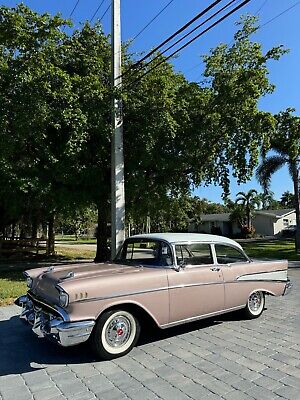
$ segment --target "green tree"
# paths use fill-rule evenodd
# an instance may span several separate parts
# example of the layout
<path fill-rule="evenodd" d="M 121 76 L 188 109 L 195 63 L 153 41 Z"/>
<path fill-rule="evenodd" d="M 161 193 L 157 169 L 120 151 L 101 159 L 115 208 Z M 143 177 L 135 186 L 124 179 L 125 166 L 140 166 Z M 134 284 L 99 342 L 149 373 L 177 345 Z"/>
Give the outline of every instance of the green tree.
<path fill-rule="evenodd" d="M 242 19 L 238 24 L 239 28 L 234 37 L 234 43 L 230 46 L 226 44 L 222 44 L 213 49 L 209 55 L 204 58 L 206 67 L 204 73 L 206 80 L 205 88 L 209 91 L 209 98 L 205 112 L 205 117 L 203 123 L 203 130 L 206 134 L 194 139 L 194 151 L 196 158 L 191 160 L 196 169 L 196 177 L 220 184 L 223 188 L 226 196 L 229 192 L 230 166 L 239 183 L 250 179 L 259 160 L 259 151 L 261 146 L 265 146 L 269 141 L 270 132 L 275 124 L 273 116 L 269 113 L 263 112 L 258 109 L 258 104 L 261 97 L 273 92 L 274 86 L 269 82 L 267 65 L 270 60 L 277 60 L 286 52 L 281 46 L 272 48 L 264 53 L 260 44 L 251 41 L 251 36 L 257 31 L 256 18 L 248 16 Z M 201 159 L 203 169 L 198 165 Z"/>
<path fill-rule="evenodd" d="M 262 161 L 257 170 L 256 176 L 263 188 L 269 188 L 271 182 L 271 178 L 273 174 L 285 165 L 287 165 L 289 170 L 290 175 L 293 182 L 294 190 L 294 205 L 296 212 L 296 219 L 297 229 L 295 241 L 296 251 L 300 252 L 300 210 L 299 187 L 299 166 L 300 144 L 300 117 L 293 115 L 294 109 L 287 109 L 276 116 L 277 123 L 275 131 L 271 138 L 270 149 L 274 154 L 269 155 L 264 152 Z"/>
<path fill-rule="evenodd" d="M 281 196 L 280 200 L 280 204 L 285 207 L 292 208 L 294 207 L 294 194 L 288 191 L 285 191 Z"/>
<path fill-rule="evenodd" d="M 94 202 L 101 210 L 103 198 L 103 192 L 107 193 L 107 171 L 109 167 L 110 117 L 110 104 L 109 69 L 110 57 L 109 42 L 98 25 L 93 28 L 87 24 L 79 31 L 75 31 L 70 38 L 60 28 L 67 22 L 58 16 L 51 17 L 47 14 L 39 15 L 22 4 L 14 8 L 0 7 L 1 78 L 1 113 L 0 117 L 1 137 L 0 159 L 3 165 L 2 178 L 6 183 L 5 187 L 13 187 L 27 198 L 35 198 L 37 203 L 43 204 L 44 213 L 49 222 L 50 246 L 49 250 L 53 252 L 54 238 L 53 231 L 55 214 L 73 205 L 80 207 L 84 204 Z"/>
<path fill-rule="evenodd" d="M 247 218 L 246 211 L 243 205 L 234 203 L 232 205 L 229 218 L 231 223 L 236 223 L 239 227 L 241 231 L 241 233 L 243 228 L 244 228 Z"/>
<path fill-rule="evenodd" d="M 110 136 L 111 132 L 110 45 L 100 26 L 91 27 L 88 23 L 68 37 L 61 28 L 67 22 L 59 16 L 39 15 L 22 4 L 14 8 L 0 7 L 0 182 L 4 184 L 0 191 L 0 205 L 5 211 L 4 225 L 26 214 L 21 204 L 28 204 L 43 213 L 50 227 L 54 227 L 54 215 L 65 211 L 95 204 L 98 210 L 97 260 L 105 259 L 110 215 Z M 267 61 L 279 58 L 284 51 L 280 48 L 274 48 L 264 54 L 259 44 L 250 41 L 250 37 L 256 30 L 253 19 L 249 18 L 241 23 L 232 46 L 220 45 L 205 58 L 205 84 L 190 83 L 180 74 L 175 72 L 171 64 L 165 62 L 135 84 L 130 73 L 125 80 L 122 95 L 124 103 L 124 139 L 126 194 L 126 205 L 131 219 L 141 221 L 149 217 L 153 220 L 173 221 L 174 229 L 180 229 L 185 223 L 190 208 L 184 206 L 185 196 L 191 192 L 191 187 L 211 182 L 222 185 L 224 192 L 228 193 L 230 165 L 239 182 L 249 178 L 258 159 L 258 147 L 267 141 L 267 135 L 274 122 L 270 114 L 258 111 L 257 105 L 260 98 L 274 89 L 268 80 Z M 132 57 L 124 50 L 124 69 L 132 64 Z M 13 206 L 6 203 L 7 190 L 11 195 Z M 186 210 L 177 217 L 179 204 Z M 143 64 L 141 73 L 150 68 Z M 50 228 L 52 243 L 54 238 Z"/>
<path fill-rule="evenodd" d="M 244 208 L 246 216 L 246 222 L 248 230 L 251 230 L 252 224 L 251 219 L 252 221 L 253 212 L 255 208 L 259 206 L 260 202 L 257 191 L 254 189 L 252 189 L 247 192 L 239 192 L 238 191 L 236 201 L 235 199 L 236 204 L 239 204 Z"/>
<path fill-rule="evenodd" d="M 274 194 L 273 192 L 269 190 L 265 190 L 263 193 L 259 193 L 257 196 L 259 201 L 260 201 L 261 208 L 264 210 L 270 209 L 274 204 L 276 202 L 274 198 Z"/>

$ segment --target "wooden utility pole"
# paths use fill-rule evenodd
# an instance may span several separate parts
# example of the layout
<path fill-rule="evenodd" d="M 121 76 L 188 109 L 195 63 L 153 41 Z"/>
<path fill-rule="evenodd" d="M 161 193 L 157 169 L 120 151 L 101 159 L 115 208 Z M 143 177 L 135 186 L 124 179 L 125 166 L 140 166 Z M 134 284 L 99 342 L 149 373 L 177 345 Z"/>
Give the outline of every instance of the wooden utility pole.
<path fill-rule="evenodd" d="M 120 0 L 112 0 L 112 88 L 113 92 L 112 117 L 112 138 L 111 142 L 112 146 L 111 153 L 111 236 L 111 257 L 114 258 L 118 250 L 125 238 L 125 200 L 124 177 L 123 135 L 123 127 L 122 104 L 121 99 L 116 97 L 116 89 L 120 90 L 122 82 L 121 72 L 121 58 L 122 54 L 121 43 L 121 27 L 120 4 Z"/>

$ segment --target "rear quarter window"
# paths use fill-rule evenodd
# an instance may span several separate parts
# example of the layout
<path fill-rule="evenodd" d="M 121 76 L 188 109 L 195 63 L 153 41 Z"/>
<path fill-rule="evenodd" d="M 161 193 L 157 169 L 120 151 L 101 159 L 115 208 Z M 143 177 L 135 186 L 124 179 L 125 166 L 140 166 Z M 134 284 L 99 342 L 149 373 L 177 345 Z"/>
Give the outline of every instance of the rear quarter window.
<path fill-rule="evenodd" d="M 233 246 L 227 245 L 216 244 L 215 247 L 217 262 L 220 264 L 227 264 L 244 262 L 248 262 L 248 260 L 244 254 L 243 253 L 243 252 Z"/>

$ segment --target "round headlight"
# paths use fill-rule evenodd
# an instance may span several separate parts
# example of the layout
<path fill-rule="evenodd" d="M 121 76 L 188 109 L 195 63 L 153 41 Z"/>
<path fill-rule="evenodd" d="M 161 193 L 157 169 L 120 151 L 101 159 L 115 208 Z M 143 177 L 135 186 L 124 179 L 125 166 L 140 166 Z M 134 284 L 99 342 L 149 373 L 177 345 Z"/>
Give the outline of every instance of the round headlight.
<path fill-rule="evenodd" d="M 26 279 L 27 285 L 27 287 L 31 289 L 33 284 L 33 279 L 32 278 L 28 276 Z"/>
<path fill-rule="evenodd" d="M 69 302 L 69 298 L 68 294 L 64 292 L 60 292 L 59 297 L 59 304 L 63 307 L 67 307 L 67 306 Z"/>

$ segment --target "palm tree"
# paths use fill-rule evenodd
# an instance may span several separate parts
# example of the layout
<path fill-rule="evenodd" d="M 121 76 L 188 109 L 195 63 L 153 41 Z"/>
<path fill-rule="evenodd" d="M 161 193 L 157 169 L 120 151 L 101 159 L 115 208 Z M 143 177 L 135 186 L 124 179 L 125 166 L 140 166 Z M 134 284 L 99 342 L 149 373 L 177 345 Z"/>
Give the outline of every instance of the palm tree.
<path fill-rule="evenodd" d="M 245 210 L 247 223 L 247 227 L 250 231 L 251 225 L 252 213 L 256 206 L 259 206 L 260 202 L 257 191 L 254 189 L 250 189 L 247 193 L 243 192 L 239 192 L 237 193 L 236 204 L 241 204 Z"/>
<path fill-rule="evenodd" d="M 270 208 L 274 202 L 274 194 L 272 191 L 268 190 L 258 194 L 258 198 L 261 204 L 262 209 L 265 210 Z"/>
<path fill-rule="evenodd" d="M 272 175 L 286 164 L 293 182 L 294 190 L 294 203 L 296 215 L 296 220 L 297 228 L 295 241 L 296 251 L 300 251 L 300 210 L 299 187 L 299 160 L 300 150 L 299 146 L 300 132 L 300 118 L 292 115 L 293 109 L 288 109 L 276 116 L 277 122 L 275 133 L 271 140 L 270 150 L 276 153 L 270 156 L 264 155 L 262 161 L 257 170 L 256 175 L 259 182 L 265 190 L 269 189 Z"/>
<path fill-rule="evenodd" d="M 288 191 L 285 191 L 281 196 L 280 201 L 281 205 L 285 207 L 293 208 L 294 206 L 294 194 Z"/>

